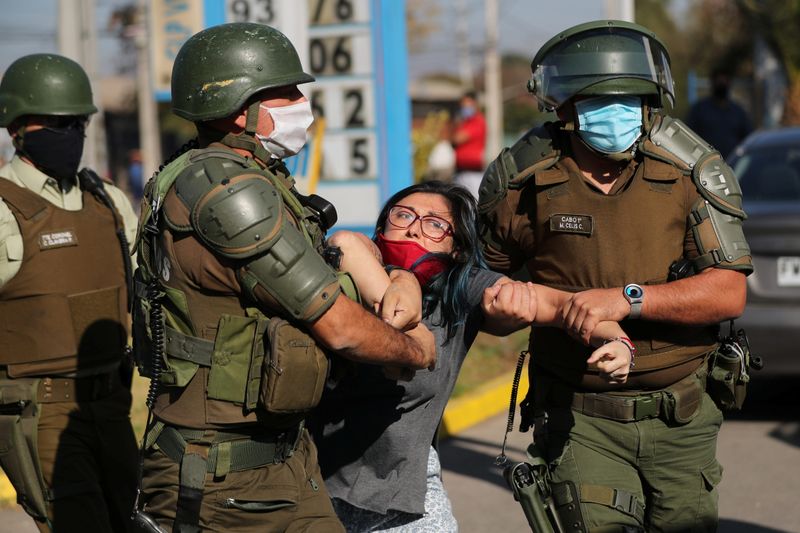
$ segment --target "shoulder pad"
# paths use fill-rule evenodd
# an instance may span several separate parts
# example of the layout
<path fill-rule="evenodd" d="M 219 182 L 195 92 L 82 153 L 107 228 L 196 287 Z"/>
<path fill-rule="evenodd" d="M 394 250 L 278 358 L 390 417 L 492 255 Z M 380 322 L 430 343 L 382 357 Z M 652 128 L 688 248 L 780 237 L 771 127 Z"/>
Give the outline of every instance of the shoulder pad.
<path fill-rule="evenodd" d="M 537 170 L 550 168 L 557 162 L 560 156 L 560 151 L 555 149 L 549 123 L 543 126 L 531 129 L 508 150 L 513 158 L 517 171 L 514 177 L 509 182 L 509 188 L 515 189 L 522 188 L 529 177 L 534 174 Z"/>
<path fill-rule="evenodd" d="M 263 171 L 255 168 L 248 168 L 246 159 L 237 160 L 229 151 L 219 150 L 220 154 L 208 154 L 207 150 L 201 157 L 192 159 L 190 164 L 180 173 L 175 182 L 176 193 L 189 209 L 191 223 L 198 237 L 213 250 L 224 256 L 237 259 L 250 257 L 269 249 L 279 237 L 283 221 L 283 202 L 280 194 Z"/>
<path fill-rule="evenodd" d="M 516 174 L 516 166 L 508 148 L 504 148 L 500 153 L 496 159 L 489 164 L 485 172 L 479 188 L 478 213 L 488 213 L 499 202 L 507 195 L 509 184 Z"/>
<path fill-rule="evenodd" d="M 691 177 L 701 196 L 713 206 L 726 214 L 744 219 L 746 215 L 742 209 L 742 193 L 735 175 L 716 150 L 681 121 L 667 116 L 662 116 L 660 121 L 656 121 L 648 136 L 656 151 L 662 150 L 672 156 L 671 163 L 691 173 Z M 648 149 L 646 142 L 644 150 L 649 155 L 654 155 Z"/>
<path fill-rule="evenodd" d="M 549 168 L 557 162 L 560 154 L 558 150 L 554 150 L 552 138 L 547 126 L 531 129 L 510 148 L 504 148 L 495 160 L 490 163 L 486 170 L 480 187 L 478 209 L 480 214 L 488 212 L 500 201 L 505 197 L 509 189 L 519 189 L 523 187 L 530 176 L 534 174 L 536 170 Z"/>

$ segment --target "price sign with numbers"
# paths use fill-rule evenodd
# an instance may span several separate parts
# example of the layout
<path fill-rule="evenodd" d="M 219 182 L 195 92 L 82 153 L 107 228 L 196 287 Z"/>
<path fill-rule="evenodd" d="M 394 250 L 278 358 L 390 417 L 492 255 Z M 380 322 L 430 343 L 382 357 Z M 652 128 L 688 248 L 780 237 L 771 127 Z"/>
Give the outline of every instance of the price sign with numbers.
<path fill-rule="evenodd" d="M 338 209 L 340 226 L 370 232 L 382 204 L 391 194 L 411 183 L 410 108 L 407 91 L 407 60 L 406 56 L 404 0 L 204 0 L 207 26 L 228 22 L 256 22 L 271 25 L 286 34 L 298 50 L 305 70 L 315 76 L 316 82 L 300 86 L 311 102 L 316 117 L 324 119 L 324 130 L 314 136 L 322 140 L 316 169 L 311 169 L 309 153 L 304 156 L 302 168 L 314 174 L 316 180 L 300 180 L 299 185 L 332 201 Z"/>
<path fill-rule="evenodd" d="M 225 0 L 226 4 L 225 11 L 229 22 L 254 22 L 276 26 L 280 25 L 277 17 L 276 4 L 276 0 Z"/>

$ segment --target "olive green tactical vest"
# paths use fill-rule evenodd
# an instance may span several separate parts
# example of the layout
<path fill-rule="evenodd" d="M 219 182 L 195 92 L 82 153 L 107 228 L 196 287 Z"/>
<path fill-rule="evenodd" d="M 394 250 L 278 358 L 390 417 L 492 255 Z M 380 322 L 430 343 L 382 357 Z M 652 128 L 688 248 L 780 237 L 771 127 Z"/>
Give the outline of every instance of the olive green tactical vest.
<path fill-rule="evenodd" d="M 268 414 L 256 404 L 265 350 L 266 335 L 270 319 L 283 315 L 277 305 L 273 310 L 258 309 L 239 292 L 208 290 L 183 273 L 173 252 L 176 246 L 189 247 L 198 260 L 220 265 L 196 236 L 189 223 L 188 210 L 175 194 L 173 184 L 181 172 L 191 164 L 190 158 L 203 150 L 192 150 L 183 154 L 161 171 L 148 186 L 140 224 L 139 257 L 142 282 L 137 285 L 138 297 L 156 272 L 164 295 L 161 301 L 166 328 L 166 350 L 158 394 L 153 412 L 160 420 L 176 426 L 198 428 L 217 428 L 259 423 L 271 428 L 292 426 L 306 414 Z M 318 249 L 322 243 L 322 230 L 311 226 L 295 198 L 288 198 L 290 183 L 286 177 L 274 175 L 248 160 L 254 170 L 267 176 L 282 193 L 288 213 Z M 147 320 L 150 301 L 139 300 L 144 307 L 137 320 Z M 153 239 L 143 227 L 156 222 L 158 235 Z M 150 207 L 158 203 L 155 221 Z M 151 334 L 149 322 L 146 331 Z"/>
<path fill-rule="evenodd" d="M 631 179 L 618 193 L 606 195 L 592 188 L 574 165 L 571 172 L 562 161 L 550 168 L 537 170 L 524 188 L 534 188 L 535 209 L 531 226 L 535 244 L 527 254 L 527 267 L 534 282 L 569 291 L 597 288 L 621 287 L 629 283 L 657 284 L 666 282 L 671 263 L 682 257 L 687 230 L 687 220 L 696 191 L 691 179 L 669 164 L 644 157 Z M 695 358 L 710 351 L 716 343 L 715 328 L 679 326 L 629 319 L 621 324 L 637 348 L 636 373 L 669 368 Z M 578 343 L 559 328 L 535 328 L 531 342 L 537 365 L 550 369 L 571 381 L 580 381 L 590 349 Z"/>
<path fill-rule="evenodd" d="M 9 207 L 17 220 L 23 241 L 24 254 L 20 270 L 0 291 L 0 365 L 6 365 L 10 377 L 59 375 L 69 373 L 93 374 L 92 368 L 106 367 L 122 357 L 127 341 L 127 322 L 125 269 L 119 247 L 114 214 L 90 193 L 83 191 L 83 208 L 77 211 L 61 209 L 36 194 L 5 179 L 0 179 L 0 196 Z"/>

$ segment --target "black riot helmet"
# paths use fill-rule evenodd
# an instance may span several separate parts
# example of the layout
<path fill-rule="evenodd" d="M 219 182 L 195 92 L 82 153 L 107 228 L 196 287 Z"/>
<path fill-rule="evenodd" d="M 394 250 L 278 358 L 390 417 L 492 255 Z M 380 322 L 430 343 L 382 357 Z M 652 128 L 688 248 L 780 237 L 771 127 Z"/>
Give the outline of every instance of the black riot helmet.
<path fill-rule="evenodd" d="M 661 41 L 653 33 L 642 26 L 630 22 L 610 20 L 600 20 L 574 26 L 558 34 L 542 46 L 531 63 L 532 77 L 528 84 L 528 89 L 537 99 L 541 110 L 555 110 L 577 95 L 633 95 L 649 97 L 649 103 L 654 107 L 662 107 L 665 99 L 674 105 L 674 89 L 668 52 Z"/>

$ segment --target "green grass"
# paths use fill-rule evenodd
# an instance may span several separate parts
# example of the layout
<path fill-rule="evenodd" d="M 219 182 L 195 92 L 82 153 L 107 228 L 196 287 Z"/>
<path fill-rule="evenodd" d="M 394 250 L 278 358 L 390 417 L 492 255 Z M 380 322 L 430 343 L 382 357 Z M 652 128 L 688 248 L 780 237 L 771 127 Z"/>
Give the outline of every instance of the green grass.
<path fill-rule="evenodd" d="M 514 370 L 521 350 L 526 349 L 528 338 L 528 330 L 524 329 L 506 337 L 497 337 L 481 332 L 476 339 L 465 361 L 454 389 L 453 398 L 463 395 L 471 391 L 494 378 Z"/>

